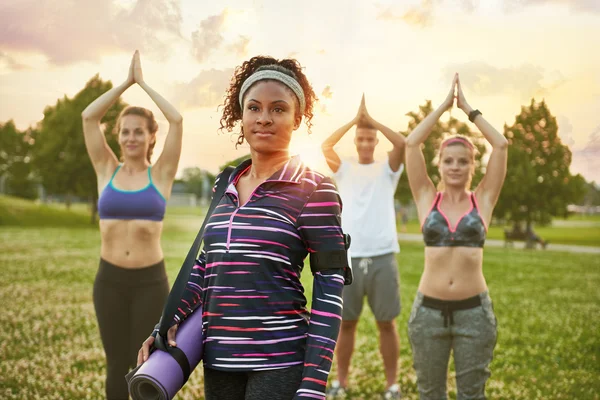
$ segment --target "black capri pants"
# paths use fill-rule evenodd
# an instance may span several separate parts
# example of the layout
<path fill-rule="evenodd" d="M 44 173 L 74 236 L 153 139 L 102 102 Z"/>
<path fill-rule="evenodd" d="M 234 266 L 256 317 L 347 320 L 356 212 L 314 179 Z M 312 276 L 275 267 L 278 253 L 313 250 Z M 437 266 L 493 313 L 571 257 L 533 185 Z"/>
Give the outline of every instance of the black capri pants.
<path fill-rule="evenodd" d="M 93 299 L 101 337 L 106 356 L 107 365 L 106 388 L 106 399 L 111 400 L 125 400 L 129 398 L 128 389 L 125 377 L 129 370 L 136 365 L 138 352 L 143 342 L 152 332 L 155 325 L 159 320 L 169 292 L 169 286 L 164 261 L 147 267 L 131 269 L 119 267 L 101 259 L 93 290 Z"/>

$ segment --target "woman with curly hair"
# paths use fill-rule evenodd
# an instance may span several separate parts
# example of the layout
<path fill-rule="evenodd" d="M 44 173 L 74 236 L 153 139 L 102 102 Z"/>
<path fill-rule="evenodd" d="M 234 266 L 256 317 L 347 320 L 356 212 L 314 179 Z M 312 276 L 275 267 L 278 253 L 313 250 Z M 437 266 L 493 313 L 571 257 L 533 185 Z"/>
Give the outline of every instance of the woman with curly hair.
<path fill-rule="evenodd" d="M 425 265 L 408 323 L 408 330 L 420 399 L 446 399 L 447 368 L 451 351 L 455 362 L 458 399 L 485 399 L 485 384 L 490 375 L 489 367 L 495 346 L 497 333 L 496 320 L 483 271 L 483 248 L 489 223 L 504 181 L 507 167 L 507 140 L 483 118 L 479 110 L 475 110 L 467 103 L 456 73 L 451 89 L 442 105 L 426 117 L 407 137 L 406 164 L 410 187 L 414 197 L 425 243 Z M 456 92 L 457 105 L 479 129 L 492 147 L 485 175 L 476 188 L 471 192 L 471 180 L 474 172 L 475 148 L 469 138 L 459 135 L 449 137 L 441 143 L 439 154 L 439 170 L 441 179 L 437 189 L 428 175 L 425 160 L 420 147 L 442 114 L 453 106 Z"/>
<path fill-rule="evenodd" d="M 204 312 L 204 378 L 206 399 L 256 400 L 261 399 L 324 398 L 327 379 L 340 326 L 342 306 L 341 296 L 347 270 L 346 241 L 340 225 L 341 202 L 335 186 L 329 178 L 309 168 L 297 157 L 289 157 L 289 147 L 293 132 L 300 126 L 303 116 L 310 130 L 315 94 L 297 60 L 258 56 L 247 61 L 236 69 L 226 96 L 221 123 L 221 128 L 231 132 L 240 123 L 239 143 L 248 142 L 252 157 L 236 167 L 229 177 L 229 185 L 209 221 L 204 236 L 204 247 L 197 262 L 198 266 L 190 276 L 187 288 L 167 338 L 170 345 L 175 346 L 177 326 L 201 304 Z M 307 254 L 310 258 L 313 281 L 312 310 L 306 309 L 307 301 L 300 278 Z M 154 340 L 151 335 L 140 349 L 138 364 L 146 360 Z"/>
<path fill-rule="evenodd" d="M 178 164 L 182 145 L 182 118 L 175 108 L 144 81 L 139 54 L 136 50 L 132 59 L 127 80 L 122 84 L 111 89 L 92 102 L 82 113 L 85 144 L 97 176 L 99 196 L 98 205 L 101 238 L 100 263 L 94 284 L 93 297 L 101 337 L 107 360 L 106 397 L 110 399 L 128 399 L 128 389 L 124 376 L 136 361 L 136 344 L 144 339 L 161 312 L 169 290 L 160 241 L 167 198 L 170 194 Z M 121 112 L 115 128 L 122 156 L 120 162 L 107 144 L 101 129 L 101 121 L 106 112 L 125 90 L 136 83 L 149 95 L 168 120 L 169 130 L 162 153 L 153 166 L 150 160 L 156 141 L 158 125 L 151 111 L 140 107 L 127 107 Z"/>

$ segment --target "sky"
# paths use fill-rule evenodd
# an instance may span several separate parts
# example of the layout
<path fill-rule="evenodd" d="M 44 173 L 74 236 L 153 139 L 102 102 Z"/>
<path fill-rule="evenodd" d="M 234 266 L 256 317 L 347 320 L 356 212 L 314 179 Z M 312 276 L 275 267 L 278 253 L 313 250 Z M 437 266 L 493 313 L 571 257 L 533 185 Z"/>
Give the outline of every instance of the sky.
<path fill-rule="evenodd" d="M 407 130 L 408 114 L 429 99 L 439 106 L 448 92 L 454 72 L 459 72 L 467 101 L 501 132 L 505 123 L 511 126 L 522 105 L 528 105 L 532 98 L 545 101 L 558 122 L 560 139 L 574 152 L 571 171 L 600 183 L 600 1 L 594 0 L 328 0 L 282 1 L 260 0 L 234 1 L 170 0 L 3 0 L 0 4 L 0 123 L 12 119 L 21 130 L 42 120 L 44 108 L 66 95 L 72 98 L 95 74 L 118 85 L 125 80 L 133 51 L 140 49 L 145 81 L 176 106 L 184 118 L 184 143 L 178 172 L 193 165 L 216 173 L 221 164 L 250 152 L 246 146 L 235 147 L 236 134 L 219 133 L 220 105 L 235 67 L 255 55 L 298 58 L 319 99 L 310 136 L 305 125 L 294 134 L 291 149 L 317 169 L 326 169 L 319 145 L 332 131 L 354 118 L 363 92 L 370 115 L 398 132 Z M 160 154 L 169 124 L 142 89 L 135 85 L 122 95 L 127 103 L 152 109 L 160 124 L 154 159 Z M 343 158 L 355 155 L 352 129 L 336 148 Z M 391 144 L 381 135 L 375 158 L 384 157 Z M 462 120 L 468 120 L 460 110 L 454 108 L 450 114 Z"/>

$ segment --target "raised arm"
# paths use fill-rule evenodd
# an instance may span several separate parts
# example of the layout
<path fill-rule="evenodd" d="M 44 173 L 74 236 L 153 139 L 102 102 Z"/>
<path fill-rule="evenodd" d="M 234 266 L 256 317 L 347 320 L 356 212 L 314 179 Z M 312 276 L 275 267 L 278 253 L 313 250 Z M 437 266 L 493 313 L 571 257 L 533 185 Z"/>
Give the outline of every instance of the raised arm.
<path fill-rule="evenodd" d="M 507 164 L 508 143 L 507 139 L 479 114 L 473 121 L 483 135 L 493 148 L 487 165 L 485 174 L 475 191 L 476 197 L 480 206 L 480 211 L 486 219 L 487 224 L 491 219 L 493 209 L 497 201 L 506 176 Z M 466 100 L 459 79 L 457 79 L 457 106 L 468 116 L 473 110 Z"/>
<path fill-rule="evenodd" d="M 420 221 L 422 221 L 433 201 L 436 193 L 436 188 L 427 173 L 426 161 L 421 150 L 421 144 L 425 142 L 434 126 L 444 112 L 451 108 L 454 102 L 455 92 L 458 76 L 455 74 L 451 89 L 443 103 L 435 110 L 423 119 L 408 136 L 406 139 L 406 169 L 410 187 L 417 206 Z"/>
<path fill-rule="evenodd" d="M 99 183 L 104 180 L 106 176 L 110 176 L 118 164 L 117 158 L 107 143 L 100 124 L 101 120 L 111 106 L 125 91 L 128 88 L 135 83 L 133 75 L 134 56 L 130 65 L 127 80 L 118 86 L 114 87 L 99 97 L 86 107 L 82 114 L 84 137 L 86 148 L 98 177 Z"/>
<path fill-rule="evenodd" d="M 406 141 L 403 135 L 394 131 L 373 118 L 367 111 L 366 107 L 364 104 L 364 94 L 363 97 L 363 104 L 361 104 L 364 108 L 363 115 L 373 127 L 382 133 L 393 145 L 393 149 L 388 154 L 388 161 L 391 169 L 395 172 L 399 170 L 401 164 L 404 162 L 405 146 Z"/>
<path fill-rule="evenodd" d="M 163 150 L 153 169 L 153 175 L 163 190 L 162 192 L 166 197 L 170 192 L 171 186 L 175 176 L 177 169 L 182 147 L 183 119 L 180 113 L 165 99 L 145 82 L 143 76 L 139 52 L 137 50 L 134 55 L 134 65 L 133 72 L 135 81 L 151 98 L 163 114 L 169 123 L 169 129 Z"/>
<path fill-rule="evenodd" d="M 362 111 L 364 107 L 364 94 L 357 114 L 352 120 L 344 125 L 338 129 L 325 140 L 322 144 L 322 151 L 324 155 L 328 165 L 331 170 L 335 173 L 337 172 L 341 164 L 341 160 L 338 154 L 335 152 L 334 147 L 350 129 L 354 125 L 356 124 L 361 116 Z"/>

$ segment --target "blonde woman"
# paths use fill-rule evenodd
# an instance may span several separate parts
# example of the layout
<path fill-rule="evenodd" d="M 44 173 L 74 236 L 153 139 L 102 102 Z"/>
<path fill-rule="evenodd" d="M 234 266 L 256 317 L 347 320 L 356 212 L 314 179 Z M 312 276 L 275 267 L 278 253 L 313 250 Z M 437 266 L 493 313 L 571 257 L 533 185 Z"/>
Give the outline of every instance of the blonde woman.
<path fill-rule="evenodd" d="M 484 399 L 485 384 L 490 375 L 489 369 L 497 334 L 496 320 L 483 271 L 483 248 L 489 223 L 505 178 L 508 141 L 475 110 L 467 103 L 461 87 L 459 77 L 456 73 L 449 94 L 440 107 L 426 117 L 407 137 L 406 164 L 409 182 L 416 204 L 425 243 L 425 265 L 408 323 L 409 338 L 412 348 L 420 399 L 446 399 L 447 372 L 450 353 L 454 355 L 458 399 Z M 436 188 L 427 173 L 425 160 L 420 148 L 443 113 L 453 106 L 455 98 L 459 109 L 465 112 L 491 145 L 492 149 L 484 177 L 475 189 L 471 190 L 475 161 L 475 147 L 467 137 L 456 135 L 442 141 L 439 154 L 440 188 Z"/>

